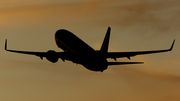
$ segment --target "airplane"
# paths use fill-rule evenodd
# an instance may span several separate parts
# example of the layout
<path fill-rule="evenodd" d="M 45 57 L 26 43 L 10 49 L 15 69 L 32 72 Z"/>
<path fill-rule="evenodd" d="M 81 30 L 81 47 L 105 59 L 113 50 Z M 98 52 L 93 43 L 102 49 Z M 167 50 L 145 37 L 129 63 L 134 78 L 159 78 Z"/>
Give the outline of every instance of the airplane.
<path fill-rule="evenodd" d="M 60 57 L 60 59 L 65 62 L 65 60 L 71 61 L 74 63 L 83 65 L 86 68 L 92 71 L 98 71 L 102 72 L 108 68 L 108 66 L 116 65 L 135 64 L 142 64 L 143 62 L 108 62 L 107 59 L 110 58 L 115 60 L 116 61 L 116 58 L 120 58 L 127 57 L 130 61 L 131 57 L 138 55 L 150 54 L 154 53 L 167 52 L 172 50 L 175 42 L 175 38 L 170 48 L 169 49 L 161 50 L 144 51 L 124 52 L 108 52 L 108 50 L 110 35 L 111 28 L 109 26 L 106 33 L 106 34 L 101 47 L 100 50 L 95 50 L 79 38 L 71 32 L 67 30 L 63 29 L 58 30 L 55 34 L 55 44 L 65 52 L 57 52 L 53 50 L 50 50 L 46 52 L 37 52 L 25 51 L 11 50 L 7 49 L 7 40 L 6 38 L 5 45 L 5 50 L 11 52 L 26 54 L 30 55 L 34 55 L 40 57 L 43 61 L 43 57 L 44 57 L 48 60 L 53 63 L 56 63 Z"/>

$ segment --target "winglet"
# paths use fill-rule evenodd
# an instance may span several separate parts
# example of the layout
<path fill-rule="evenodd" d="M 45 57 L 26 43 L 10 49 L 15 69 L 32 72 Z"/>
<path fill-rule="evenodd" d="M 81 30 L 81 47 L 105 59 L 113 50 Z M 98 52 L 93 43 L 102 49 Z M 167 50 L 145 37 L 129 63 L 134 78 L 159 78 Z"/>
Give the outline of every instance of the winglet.
<path fill-rule="evenodd" d="M 5 41 L 5 50 L 7 50 L 7 38 Z"/>
<path fill-rule="evenodd" d="M 172 50 L 175 42 L 175 38 L 172 44 L 170 49 L 168 50 L 171 51 Z"/>

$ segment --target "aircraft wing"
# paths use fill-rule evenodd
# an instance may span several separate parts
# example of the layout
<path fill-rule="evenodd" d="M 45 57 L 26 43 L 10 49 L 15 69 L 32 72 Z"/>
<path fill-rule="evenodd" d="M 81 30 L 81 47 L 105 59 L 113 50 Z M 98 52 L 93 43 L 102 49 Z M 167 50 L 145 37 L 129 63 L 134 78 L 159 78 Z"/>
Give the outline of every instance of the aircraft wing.
<path fill-rule="evenodd" d="M 138 55 L 149 54 L 158 53 L 163 52 L 167 52 L 172 50 L 174 45 L 175 40 L 174 40 L 170 48 L 168 49 L 162 50 L 158 50 L 146 51 L 142 51 L 128 52 L 108 52 L 107 54 L 107 58 L 114 58 L 114 59 L 118 58 L 127 57 L 129 60 L 130 58 L 130 57 Z"/>
<path fill-rule="evenodd" d="M 132 64 L 143 64 L 143 62 L 108 62 L 108 65 L 119 65 Z"/>
<path fill-rule="evenodd" d="M 25 51 L 11 50 L 7 49 L 7 40 L 6 38 L 5 45 L 5 50 L 11 52 L 19 53 L 23 54 L 34 55 L 40 57 L 42 60 L 43 58 L 44 57 L 48 57 L 49 56 L 48 52 L 37 52 Z M 58 52 L 52 51 L 56 53 L 58 59 L 59 58 L 61 58 L 64 62 L 64 57 L 68 55 L 67 53 L 63 52 Z M 52 55 L 51 52 L 50 54 Z M 51 51 L 51 50 L 50 49 L 50 51 Z"/>
<path fill-rule="evenodd" d="M 11 50 L 7 49 L 7 40 L 6 38 L 5 45 L 5 50 L 11 52 L 19 53 L 26 54 L 39 56 L 42 60 L 43 57 L 46 57 L 46 53 L 48 52 L 35 52 L 25 51 Z"/>

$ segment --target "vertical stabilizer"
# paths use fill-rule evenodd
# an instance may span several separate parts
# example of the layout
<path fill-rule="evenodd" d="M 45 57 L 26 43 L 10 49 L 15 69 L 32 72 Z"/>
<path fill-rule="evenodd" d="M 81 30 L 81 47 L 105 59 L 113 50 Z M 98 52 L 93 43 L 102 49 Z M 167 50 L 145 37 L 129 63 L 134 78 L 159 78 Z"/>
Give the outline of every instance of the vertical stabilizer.
<path fill-rule="evenodd" d="M 99 56 L 105 57 L 108 51 L 109 41 L 111 28 L 109 26 L 105 37 L 103 43 L 101 47 Z"/>

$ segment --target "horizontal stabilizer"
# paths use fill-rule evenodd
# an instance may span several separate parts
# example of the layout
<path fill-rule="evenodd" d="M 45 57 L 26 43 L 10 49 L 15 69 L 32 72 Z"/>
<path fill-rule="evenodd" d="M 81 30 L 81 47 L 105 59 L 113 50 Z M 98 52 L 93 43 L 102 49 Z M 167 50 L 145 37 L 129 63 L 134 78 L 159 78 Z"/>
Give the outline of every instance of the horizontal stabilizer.
<path fill-rule="evenodd" d="M 108 65 L 119 65 L 132 64 L 143 64 L 145 62 L 108 62 Z"/>

